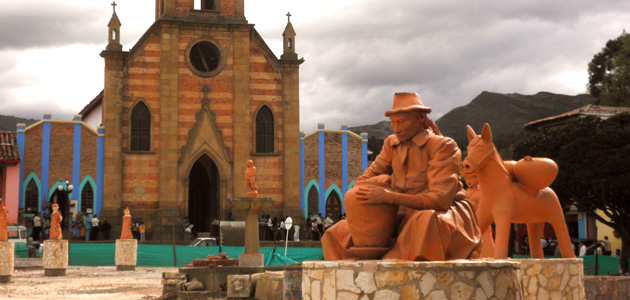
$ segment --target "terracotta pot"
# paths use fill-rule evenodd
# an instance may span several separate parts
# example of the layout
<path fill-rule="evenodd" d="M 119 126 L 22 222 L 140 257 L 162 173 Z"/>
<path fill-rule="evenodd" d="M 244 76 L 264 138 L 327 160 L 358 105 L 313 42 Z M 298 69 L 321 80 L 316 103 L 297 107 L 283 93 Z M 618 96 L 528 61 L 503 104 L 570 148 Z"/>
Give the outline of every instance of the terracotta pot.
<path fill-rule="evenodd" d="M 373 185 L 390 188 L 390 185 L 386 183 L 366 181 L 355 182 L 354 186 L 344 195 L 344 204 L 346 212 L 348 224 L 353 242 L 356 247 L 387 247 L 389 240 L 394 232 L 396 217 L 398 210 L 398 205 L 386 204 L 364 204 L 364 201 L 358 200 L 356 194 L 359 187 Z"/>
<path fill-rule="evenodd" d="M 546 158 L 534 158 L 526 156 L 514 165 L 514 173 L 519 182 L 528 187 L 533 189 L 538 190 L 548 187 L 556 178 L 558 171 L 558 166 L 553 160 Z"/>

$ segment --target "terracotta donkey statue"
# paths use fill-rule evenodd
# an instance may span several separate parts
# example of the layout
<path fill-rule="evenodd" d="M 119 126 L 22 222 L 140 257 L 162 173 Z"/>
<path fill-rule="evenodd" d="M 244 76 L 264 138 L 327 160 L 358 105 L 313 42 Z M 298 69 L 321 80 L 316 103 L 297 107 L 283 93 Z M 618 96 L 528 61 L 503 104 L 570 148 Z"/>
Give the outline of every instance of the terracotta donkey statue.
<path fill-rule="evenodd" d="M 471 127 L 467 125 L 467 132 L 469 143 L 467 150 L 468 154 L 462 163 L 462 175 L 476 175 L 478 180 L 481 198 L 476 214 L 482 235 L 488 230 L 493 222 L 496 227 L 496 236 L 494 254 L 494 258 L 507 258 L 510 223 L 525 223 L 527 227 L 532 258 L 543 258 L 541 243 L 545 222 L 551 223 L 558 239 L 561 254 L 563 258 L 575 258 L 571 245 L 561 206 L 555 192 L 547 186 L 554 180 L 557 173 L 557 166 L 551 159 L 527 157 L 516 163 L 504 163 L 493 144 L 490 126 L 486 123 L 483 127 L 481 135 L 477 135 Z"/>

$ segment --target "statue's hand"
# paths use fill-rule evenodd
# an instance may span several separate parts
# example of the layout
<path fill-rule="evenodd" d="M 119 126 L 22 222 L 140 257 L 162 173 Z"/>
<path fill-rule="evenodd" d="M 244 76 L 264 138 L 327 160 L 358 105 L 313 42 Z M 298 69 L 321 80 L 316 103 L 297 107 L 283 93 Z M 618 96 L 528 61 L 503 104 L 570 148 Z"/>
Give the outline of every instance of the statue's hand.
<path fill-rule="evenodd" d="M 387 189 L 381 187 L 375 186 L 369 186 L 365 187 L 360 187 L 357 191 L 357 195 L 359 200 L 363 201 L 367 204 L 379 204 L 390 203 L 394 196 L 393 192 Z"/>

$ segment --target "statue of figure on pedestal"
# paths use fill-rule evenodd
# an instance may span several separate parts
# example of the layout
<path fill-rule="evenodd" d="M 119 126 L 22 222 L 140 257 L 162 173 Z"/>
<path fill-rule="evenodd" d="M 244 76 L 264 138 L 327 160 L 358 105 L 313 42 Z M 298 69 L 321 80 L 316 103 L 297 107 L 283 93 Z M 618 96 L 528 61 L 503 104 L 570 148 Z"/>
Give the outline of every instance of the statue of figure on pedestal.
<path fill-rule="evenodd" d="M 329 228 L 321 239 L 324 259 L 329 260 L 354 259 L 398 259 L 418 261 L 426 261 L 475 258 L 479 256 L 481 236 L 471 203 L 465 199 L 463 185 L 459 182 L 460 150 L 452 139 L 442 136 L 435 123 L 426 116 L 432 110 L 423 104 L 416 93 L 395 93 L 392 108 L 384 114 L 390 118 L 394 134 L 386 138 L 382 150 L 375 160 L 355 182 L 354 186 L 344 196 L 347 218 Z"/>
<path fill-rule="evenodd" d="M 54 239 L 61 240 L 62 238 L 62 234 L 61 227 L 60 225 L 63 219 L 63 217 L 59 211 L 59 206 L 57 203 L 53 203 L 52 207 L 52 213 L 50 218 L 49 239 Z"/>
<path fill-rule="evenodd" d="M 0 199 L 0 242 L 6 241 L 8 240 L 7 227 L 9 224 L 7 213 L 8 215 L 8 213 L 4 204 L 4 200 Z"/>
<path fill-rule="evenodd" d="M 130 225 L 131 227 L 131 216 L 128 207 L 126 208 L 125 208 L 122 222 L 121 233 L 120 239 L 132 239 L 132 235 Z"/>
<path fill-rule="evenodd" d="M 256 168 L 253 164 L 253 160 L 248 160 L 247 163 L 247 167 L 245 171 L 245 178 L 247 182 L 249 189 L 247 193 L 248 198 L 249 197 L 257 197 L 258 195 L 256 184 L 255 182 L 256 178 Z"/>

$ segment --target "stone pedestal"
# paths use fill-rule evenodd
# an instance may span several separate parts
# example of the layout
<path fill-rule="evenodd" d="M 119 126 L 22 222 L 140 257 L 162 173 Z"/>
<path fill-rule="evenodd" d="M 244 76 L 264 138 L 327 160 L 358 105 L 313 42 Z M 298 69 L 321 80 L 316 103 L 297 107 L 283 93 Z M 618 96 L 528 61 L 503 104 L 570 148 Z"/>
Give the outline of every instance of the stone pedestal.
<path fill-rule="evenodd" d="M 535 299 L 557 299 L 580 300 L 585 299 L 583 264 L 581 258 L 573 258 L 569 259 L 516 259 L 515 261 L 520 262 L 520 267 L 523 279 L 524 300 Z"/>
<path fill-rule="evenodd" d="M 352 262 L 329 262 L 315 261 L 303 262 L 302 291 L 302 299 L 475 299 L 479 300 L 494 299 L 506 299 L 523 300 L 520 263 L 507 260 L 462 260 L 439 262 L 415 262 L 395 260 L 369 260 Z"/>
<path fill-rule="evenodd" d="M 14 242 L 10 242 L 2 241 L 0 244 L 0 283 L 9 283 L 14 269 Z"/>
<path fill-rule="evenodd" d="M 239 267 L 262 267 L 264 264 L 263 255 L 259 253 L 259 245 L 258 210 L 270 207 L 276 199 L 272 198 L 243 197 L 241 198 L 229 198 L 228 201 L 237 211 L 246 211 L 245 232 L 244 254 L 239 255 Z"/>
<path fill-rule="evenodd" d="M 262 253 L 242 253 L 244 254 L 239 254 L 238 261 L 238 266 L 241 267 L 260 267 L 264 266 L 264 261 L 263 257 L 264 257 Z"/>
<path fill-rule="evenodd" d="M 45 276 L 65 276 L 68 265 L 68 240 L 44 240 L 44 251 L 42 262 L 43 267 Z"/>
<path fill-rule="evenodd" d="M 118 271 L 131 271 L 135 270 L 137 259 L 137 239 L 117 239 L 115 245 L 115 263 Z"/>

